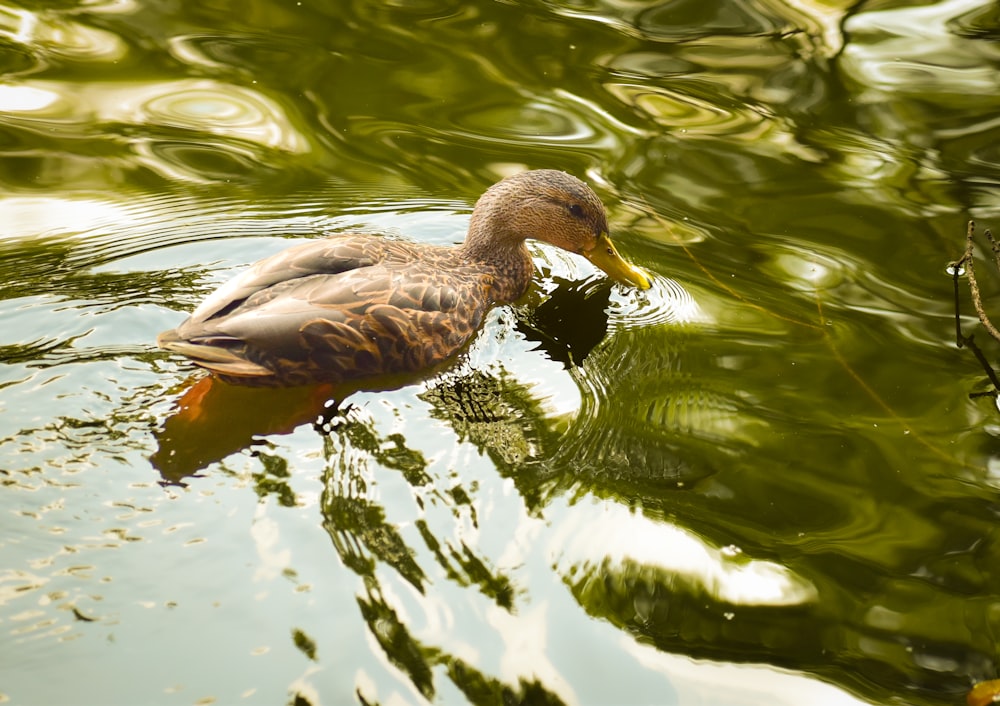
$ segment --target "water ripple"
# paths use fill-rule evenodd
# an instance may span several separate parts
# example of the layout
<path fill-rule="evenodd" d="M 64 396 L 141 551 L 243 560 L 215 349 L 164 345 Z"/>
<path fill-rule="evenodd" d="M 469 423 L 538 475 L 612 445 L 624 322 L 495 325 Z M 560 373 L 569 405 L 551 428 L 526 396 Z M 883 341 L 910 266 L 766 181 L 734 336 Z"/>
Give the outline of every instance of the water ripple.
<path fill-rule="evenodd" d="M 114 62 L 123 59 L 127 54 L 128 46 L 122 38 L 108 31 L 80 23 L 55 12 L 45 11 L 37 12 L 0 5 L 0 36 L 25 47 L 42 62 L 41 56 L 53 61 L 68 60 L 90 62 Z"/>
<path fill-rule="evenodd" d="M 780 16 L 767 13 L 753 3 L 727 4 L 700 4 L 697 8 L 693 2 L 679 3 L 686 6 L 683 10 L 677 7 L 678 3 L 674 2 L 643 3 L 639 4 L 612 2 L 613 10 L 602 2 L 586 3 L 585 10 L 554 7 L 555 12 L 576 17 L 584 16 L 591 20 L 610 26 L 623 33 L 652 41 L 673 42 L 692 40 L 708 36 L 731 35 L 755 36 L 779 34 L 790 29 L 788 20 Z M 681 23 L 676 19 L 680 16 L 688 16 L 688 21 Z"/>
<path fill-rule="evenodd" d="M 719 104 L 677 91 L 643 84 L 609 83 L 604 86 L 615 98 L 639 111 L 658 124 L 667 127 L 681 128 L 685 132 L 701 134 L 734 136 L 759 126 L 765 118 L 759 114 L 746 109 L 740 110 L 727 108 Z"/>
<path fill-rule="evenodd" d="M 234 72 L 252 79 L 273 71 L 278 67 L 294 64 L 296 68 L 295 76 L 286 78 L 305 82 L 316 70 L 322 70 L 327 53 L 312 45 L 306 44 L 293 38 L 241 32 L 223 35 L 211 34 L 192 34 L 173 36 L 168 39 L 170 54 L 187 65 L 223 71 L 230 75 Z"/>
<path fill-rule="evenodd" d="M 47 139 L 79 140 L 83 135 L 94 136 L 95 124 L 103 127 L 98 139 L 123 157 L 138 155 L 139 162 L 179 180 L 201 182 L 255 173 L 255 167 L 285 161 L 289 155 L 311 152 L 310 142 L 294 125 L 292 116 L 276 101 L 255 90 L 209 79 L 183 79 L 159 82 L 93 82 L 85 84 L 35 80 L 0 87 L 0 99 L 5 109 L 5 124 L 8 131 L 20 130 L 45 135 Z M 77 145 L 66 145 L 76 153 Z"/>
<path fill-rule="evenodd" d="M 644 328 L 662 324 L 705 323 L 708 319 L 694 298 L 683 285 L 671 278 L 653 275 L 651 289 L 641 292 L 633 289 L 615 288 L 611 296 L 612 307 L 609 311 L 609 323 L 623 330 Z"/>
<path fill-rule="evenodd" d="M 561 142 L 575 142 L 586 144 L 594 141 L 597 134 L 595 128 L 580 120 L 576 120 L 559 106 L 537 101 L 531 101 L 523 105 L 516 107 L 504 102 L 488 106 L 477 106 L 471 109 L 454 113 L 452 117 L 454 124 L 461 129 L 461 134 L 468 138 L 484 138 L 515 144 L 542 140 Z"/>
<path fill-rule="evenodd" d="M 878 100 L 878 96 L 885 92 L 917 95 L 923 100 L 946 102 L 948 106 L 953 106 L 957 96 L 996 96 L 1000 87 L 1000 77 L 995 67 L 995 54 L 988 44 L 973 42 L 950 31 L 948 25 L 963 14 L 982 9 L 982 0 L 949 0 L 924 7 L 904 7 L 859 13 L 850 17 L 844 28 L 855 38 L 844 50 L 842 67 L 862 86 L 869 87 L 861 93 L 868 100 Z"/>
<path fill-rule="evenodd" d="M 575 96 L 556 90 L 554 98 L 531 94 L 518 101 L 492 102 L 464 105 L 442 116 L 440 106 L 433 106 L 435 113 L 432 119 L 408 122 L 381 120 L 366 116 L 353 116 L 350 133 L 366 139 L 379 140 L 384 146 L 395 151 L 405 150 L 411 160 L 415 150 L 427 152 L 434 160 L 440 159 L 444 145 L 451 145 L 465 151 L 472 147 L 497 151 L 512 147 L 523 148 L 543 148 L 549 153 L 554 145 L 612 152 L 619 149 L 622 132 L 633 130 L 619 123 L 599 106 Z"/>

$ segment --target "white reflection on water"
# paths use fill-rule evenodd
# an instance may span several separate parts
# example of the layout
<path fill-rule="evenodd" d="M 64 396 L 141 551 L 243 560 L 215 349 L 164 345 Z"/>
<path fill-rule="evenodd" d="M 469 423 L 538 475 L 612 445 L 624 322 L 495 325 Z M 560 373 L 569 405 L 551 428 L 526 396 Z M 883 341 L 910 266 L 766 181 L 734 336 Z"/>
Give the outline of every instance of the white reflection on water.
<path fill-rule="evenodd" d="M 254 581 L 263 582 L 270 581 L 280 576 L 283 570 L 291 564 L 292 551 L 283 544 L 280 535 L 280 524 L 267 514 L 265 505 L 261 504 L 257 506 L 253 523 L 250 529 L 250 534 L 256 547 L 259 563 L 254 574 Z"/>
<path fill-rule="evenodd" d="M 627 571 L 629 563 L 671 575 L 722 601 L 735 605 L 756 606 L 783 606 L 800 605 L 817 600 L 817 591 L 811 583 L 788 568 L 769 561 L 748 558 L 730 548 L 715 548 L 689 531 L 663 521 L 654 521 L 615 502 L 596 500 L 589 505 L 579 502 L 556 529 L 550 544 L 550 551 L 559 571 L 565 575 L 590 567 L 603 567 L 602 571 Z"/>
<path fill-rule="evenodd" d="M 557 666 L 552 662 L 552 653 L 548 633 L 552 620 L 548 613 L 548 603 L 544 602 L 515 614 L 495 606 L 490 606 L 486 611 L 486 620 L 504 639 L 504 649 L 500 661 L 500 675 L 504 679 L 514 683 L 528 675 L 541 679 L 549 689 L 558 694 L 567 703 L 581 703 L 568 680 L 561 674 Z"/>
<path fill-rule="evenodd" d="M 109 201 L 86 198 L 32 196 L 28 197 L 12 197 L 0 199 L 0 213 L 3 218 L 5 239 L 37 236 L 41 235 L 74 234 L 114 225 L 120 228 L 128 223 L 128 211 L 120 205 Z M 2 87 L 0 87 L 0 100 L 2 100 Z"/>
<path fill-rule="evenodd" d="M 845 280 L 849 258 L 839 259 L 813 249 L 796 248 L 789 244 L 785 247 L 775 246 L 769 251 L 767 260 L 760 265 L 761 270 L 770 274 L 786 285 L 805 292 L 814 292 L 818 289 L 829 289 L 841 285 Z"/>
<path fill-rule="evenodd" d="M 685 695 L 686 703 L 711 704 L 741 704 L 745 706 L 836 706 L 861 705 L 867 703 L 835 687 L 789 671 L 767 666 L 699 661 L 680 655 L 672 655 L 623 636 L 619 638 L 623 650 L 629 653 L 646 668 L 667 674 L 672 685 Z"/>
<path fill-rule="evenodd" d="M 635 329 L 662 324 L 706 324 L 712 320 L 702 309 L 696 300 L 686 288 L 674 279 L 654 275 L 652 279 L 652 288 L 643 292 L 618 286 L 613 290 L 610 301 L 615 305 L 608 310 L 609 322 L 619 329 Z"/>
<path fill-rule="evenodd" d="M 58 100 L 59 96 L 53 92 L 28 86 L 21 86 L 1 85 L 0 90 L 0 104 L 5 111 L 20 112 L 35 112 L 44 110 Z"/>

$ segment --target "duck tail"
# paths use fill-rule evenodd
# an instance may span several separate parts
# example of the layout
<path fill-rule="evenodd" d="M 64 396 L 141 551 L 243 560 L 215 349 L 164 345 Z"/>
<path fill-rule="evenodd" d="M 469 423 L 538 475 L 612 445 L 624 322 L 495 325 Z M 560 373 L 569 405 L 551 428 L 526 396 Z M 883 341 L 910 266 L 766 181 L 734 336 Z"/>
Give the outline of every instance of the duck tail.
<path fill-rule="evenodd" d="M 158 334 L 157 344 L 160 348 L 183 355 L 199 366 L 221 375 L 243 378 L 262 378 L 275 376 L 273 371 L 249 360 L 234 349 L 234 345 L 241 348 L 246 346 L 242 341 L 231 337 L 217 336 L 189 340 L 180 336 L 175 328 Z"/>

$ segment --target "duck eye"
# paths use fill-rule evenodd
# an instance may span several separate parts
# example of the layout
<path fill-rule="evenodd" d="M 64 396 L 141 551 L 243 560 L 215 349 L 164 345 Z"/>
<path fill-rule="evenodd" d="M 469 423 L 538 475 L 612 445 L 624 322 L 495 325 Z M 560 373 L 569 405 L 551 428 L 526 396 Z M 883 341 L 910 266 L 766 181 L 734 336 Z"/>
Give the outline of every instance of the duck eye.
<path fill-rule="evenodd" d="M 578 204 L 573 203 L 569 207 L 569 212 L 575 217 L 581 219 L 584 217 L 584 212 L 582 207 Z"/>

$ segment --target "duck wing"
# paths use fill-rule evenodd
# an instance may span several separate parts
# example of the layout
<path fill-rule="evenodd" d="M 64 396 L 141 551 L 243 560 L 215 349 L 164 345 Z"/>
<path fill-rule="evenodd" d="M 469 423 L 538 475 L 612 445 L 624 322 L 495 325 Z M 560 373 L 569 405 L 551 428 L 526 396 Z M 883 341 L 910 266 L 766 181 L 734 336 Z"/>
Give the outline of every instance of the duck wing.
<path fill-rule="evenodd" d="M 192 321 L 204 321 L 236 308 L 256 292 L 286 281 L 318 274 L 332 275 L 370 266 L 383 261 L 412 261 L 420 257 L 412 244 L 364 234 L 346 234 L 312 241 L 291 247 L 256 263 L 209 295 L 194 311 L 190 317 Z"/>
<path fill-rule="evenodd" d="M 448 260 L 445 250 L 420 250 L 420 260 L 413 260 L 412 245 L 394 242 L 404 248 L 398 252 L 373 254 L 337 243 L 337 252 L 353 252 L 354 267 L 336 272 L 323 271 L 326 262 L 343 263 L 346 257 L 320 249 L 283 253 L 264 261 L 205 303 L 179 328 L 160 337 L 161 346 L 189 356 L 195 363 L 226 377 L 253 384 L 302 384 L 315 381 L 341 381 L 423 369 L 442 361 L 458 350 L 475 333 L 489 304 L 488 277 Z"/>

